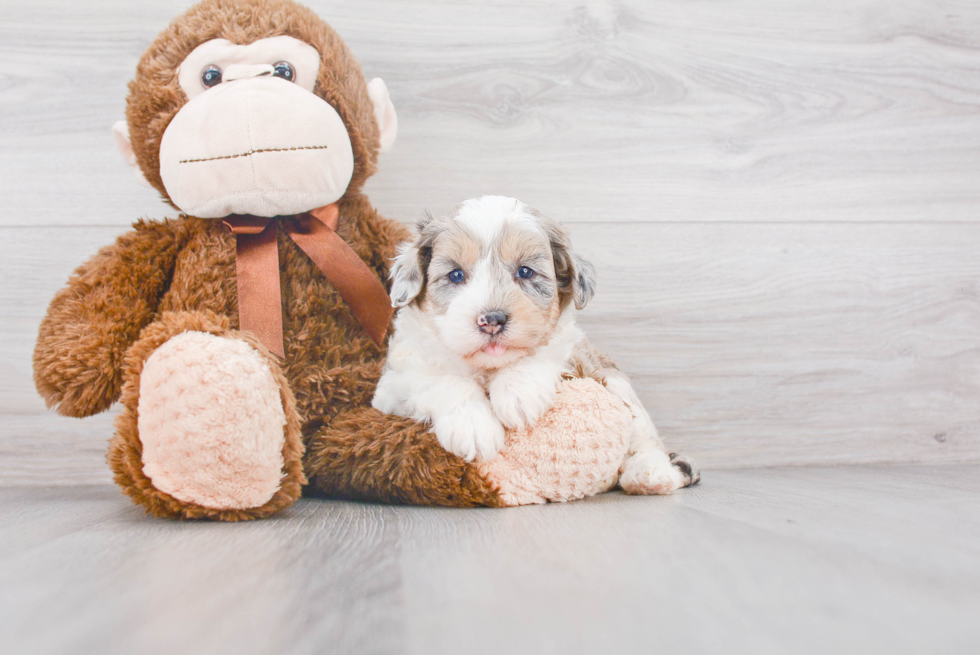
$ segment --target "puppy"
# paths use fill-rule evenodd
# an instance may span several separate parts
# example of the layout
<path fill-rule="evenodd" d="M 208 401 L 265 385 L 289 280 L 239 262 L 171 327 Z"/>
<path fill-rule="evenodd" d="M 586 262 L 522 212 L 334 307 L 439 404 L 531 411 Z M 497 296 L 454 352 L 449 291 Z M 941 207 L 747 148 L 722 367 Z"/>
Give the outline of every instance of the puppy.
<path fill-rule="evenodd" d="M 385 366 L 372 403 L 380 411 L 430 423 L 441 446 L 466 460 L 493 458 L 504 445 L 505 429 L 533 425 L 554 403 L 558 382 L 564 377 L 593 377 L 628 405 L 633 414 L 631 446 L 620 476 L 620 486 L 629 493 L 667 493 L 698 481 L 700 475 L 691 461 L 666 453 L 654 426 L 625 375 L 592 347 L 574 321 L 574 309 L 583 309 L 594 294 L 596 279 L 594 267 L 575 253 L 563 226 L 513 198 L 486 196 L 466 201 L 443 217 L 425 216 L 418 225 L 417 240 L 403 246 L 392 267 L 392 305 L 398 308 Z"/>

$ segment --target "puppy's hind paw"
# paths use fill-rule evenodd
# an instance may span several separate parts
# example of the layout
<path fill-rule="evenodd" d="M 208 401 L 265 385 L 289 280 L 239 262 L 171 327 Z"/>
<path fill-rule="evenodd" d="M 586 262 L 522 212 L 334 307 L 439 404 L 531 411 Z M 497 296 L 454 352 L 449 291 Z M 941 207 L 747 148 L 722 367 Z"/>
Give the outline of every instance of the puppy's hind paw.
<path fill-rule="evenodd" d="M 673 466 L 678 469 L 688 477 L 688 482 L 683 486 L 694 486 L 700 482 L 700 472 L 698 467 L 693 459 L 687 456 L 677 453 L 669 453 L 670 460 Z"/>
<path fill-rule="evenodd" d="M 700 472 L 691 459 L 674 453 L 669 455 L 661 450 L 647 450 L 636 453 L 627 459 L 619 480 L 620 487 L 628 494 L 643 495 L 667 495 L 678 489 L 695 484 L 700 480 Z"/>

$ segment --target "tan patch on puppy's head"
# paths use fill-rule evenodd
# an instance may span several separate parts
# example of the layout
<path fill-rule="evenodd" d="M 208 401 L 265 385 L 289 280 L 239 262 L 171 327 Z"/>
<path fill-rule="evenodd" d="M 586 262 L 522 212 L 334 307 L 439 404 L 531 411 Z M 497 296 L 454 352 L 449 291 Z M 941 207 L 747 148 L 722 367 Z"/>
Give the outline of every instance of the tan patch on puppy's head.
<path fill-rule="evenodd" d="M 433 236 L 433 255 L 431 263 L 441 261 L 454 266 L 454 268 L 471 269 L 481 257 L 485 255 L 486 245 L 482 243 L 464 227 L 451 219 L 443 218 L 431 229 L 435 232 Z"/>
<path fill-rule="evenodd" d="M 442 218 L 428 229 L 432 234 L 432 247 L 431 256 L 425 272 L 426 286 L 419 305 L 423 312 L 431 314 L 444 314 L 461 286 L 450 279 L 450 275 L 456 271 L 472 271 L 484 254 L 484 245 L 461 225 L 447 218 Z"/>
<path fill-rule="evenodd" d="M 571 252 L 567 235 L 559 224 L 512 199 L 487 197 L 465 202 L 451 213 L 436 219 L 429 216 L 420 221 L 418 239 L 401 252 L 393 268 L 392 296 L 396 307 L 414 303 L 431 321 L 446 347 L 478 366 L 492 369 L 510 364 L 550 341 L 562 311 L 572 302 L 582 307 L 591 295 L 591 282 L 595 278 L 590 266 Z"/>
<path fill-rule="evenodd" d="M 560 290 L 562 311 L 573 301 L 576 309 L 583 309 L 594 295 L 596 284 L 596 273 L 593 265 L 573 251 L 569 234 L 563 225 L 556 220 L 541 214 L 536 210 L 528 208 L 529 212 L 536 218 L 548 237 L 552 255 L 556 281 Z"/>

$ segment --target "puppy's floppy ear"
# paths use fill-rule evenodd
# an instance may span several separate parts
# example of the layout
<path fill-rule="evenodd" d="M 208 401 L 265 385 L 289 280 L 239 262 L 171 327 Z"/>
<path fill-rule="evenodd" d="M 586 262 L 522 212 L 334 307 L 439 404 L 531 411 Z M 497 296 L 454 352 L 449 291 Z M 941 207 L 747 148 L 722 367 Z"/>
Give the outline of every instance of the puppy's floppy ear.
<path fill-rule="evenodd" d="M 425 274 L 419 260 L 420 253 L 418 239 L 414 242 L 402 244 L 399 248 L 399 253 L 393 261 L 390 276 L 392 282 L 391 289 L 391 303 L 394 308 L 401 308 L 411 303 L 421 292 L 424 286 Z"/>
<path fill-rule="evenodd" d="M 546 229 L 548 233 L 553 255 L 561 308 L 564 309 L 570 302 L 574 302 L 576 309 L 582 310 L 593 297 L 597 283 L 595 269 L 593 265 L 573 251 L 569 235 L 563 226 L 556 221 L 549 220 Z"/>
<path fill-rule="evenodd" d="M 434 218 L 427 212 L 418 223 L 419 234 L 413 242 L 402 244 L 399 249 L 399 253 L 393 261 L 390 276 L 392 283 L 390 295 L 393 307 L 398 308 L 404 307 L 414 301 L 422 292 L 425 286 L 428 264 L 431 257 L 431 238 L 426 232 L 425 228 Z"/>
<path fill-rule="evenodd" d="M 573 262 L 573 297 L 576 308 L 580 310 L 584 308 L 590 301 L 594 295 L 597 283 L 597 277 L 595 268 L 591 263 L 573 252 L 572 258 Z"/>

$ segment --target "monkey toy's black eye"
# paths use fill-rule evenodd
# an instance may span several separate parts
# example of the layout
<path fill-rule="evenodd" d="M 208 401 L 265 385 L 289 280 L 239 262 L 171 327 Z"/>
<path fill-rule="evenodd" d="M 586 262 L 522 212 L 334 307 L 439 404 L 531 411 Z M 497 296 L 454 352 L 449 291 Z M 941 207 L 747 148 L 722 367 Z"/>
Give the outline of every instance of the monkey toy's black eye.
<path fill-rule="evenodd" d="M 222 79 L 222 72 L 219 66 L 213 65 L 209 65 L 202 71 L 201 78 L 202 83 L 205 88 L 210 88 L 221 83 Z"/>
<path fill-rule="evenodd" d="M 293 67 L 288 62 L 282 61 L 274 64 L 274 76 L 279 77 L 287 81 L 295 81 Z"/>
<path fill-rule="evenodd" d="M 462 283 L 465 279 L 465 274 L 461 269 L 456 269 L 449 273 L 448 277 L 450 281 L 454 284 L 458 284 Z"/>

